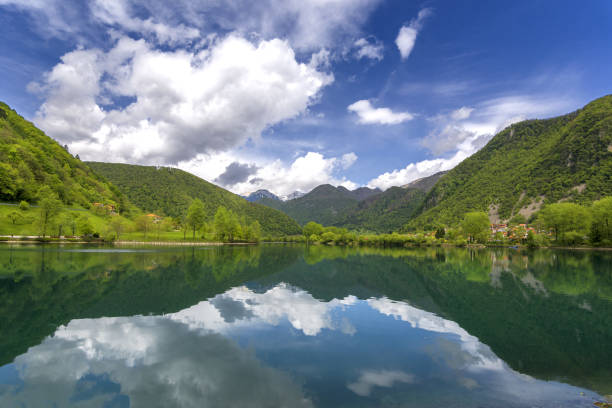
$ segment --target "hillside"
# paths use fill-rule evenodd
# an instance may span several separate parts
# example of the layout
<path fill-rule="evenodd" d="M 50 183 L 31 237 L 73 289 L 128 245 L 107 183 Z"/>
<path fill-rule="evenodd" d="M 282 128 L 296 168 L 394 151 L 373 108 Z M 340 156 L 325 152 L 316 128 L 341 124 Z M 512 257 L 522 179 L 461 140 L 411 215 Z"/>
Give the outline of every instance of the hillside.
<path fill-rule="evenodd" d="M 357 230 L 377 232 L 387 232 L 396 231 L 412 218 L 417 210 L 421 207 L 428 191 L 445 172 L 441 172 L 434 175 L 417 180 L 403 187 L 393 187 L 383 192 L 379 189 L 372 189 L 364 186 L 351 191 L 341 186 L 321 185 L 299 198 L 283 202 L 275 199 L 265 197 L 260 199 L 258 203 L 283 211 L 303 225 L 311 220 L 324 225 L 343 227 L 353 230 Z"/>
<path fill-rule="evenodd" d="M 179 218 L 185 215 L 192 200 L 198 198 L 203 202 L 209 219 L 212 219 L 218 207 L 223 206 L 241 216 L 245 216 L 248 222 L 259 221 L 263 233 L 267 235 L 287 235 L 300 233 L 300 228 L 294 220 L 278 211 L 256 203 L 251 203 L 234 194 L 185 171 L 173 168 L 112 163 L 88 162 L 89 167 L 110 181 L 136 205 L 146 211 Z"/>
<path fill-rule="evenodd" d="M 424 202 L 427 193 L 446 172 L 441 172 L 431 176 L 420 179 L 402 187 L 391 187 L 384 192 L 367 198 L 357 203 L 354 207 L 348 208 L 336 220 L 333 225 L 354 230 L 362 230 L 387 233 L 397 231 L 411 219 Z"/>
<path fill-rule="evenodd" d="M 310 221 L 314 221 L 326 225 L 333 225 L 346 209 L 356 206 L 360 200 L 366 197 L 371 197 L 380 193 L 380 190 L 375 190 L 367 188 L 362 188 L 352 191 L 341 186 L 337 187 L 327 184 L 316 187 L 310 192 L 298 198 L 284 202 L 267 198 L 260 200 L 259 203 L 282 211 L 303 225 Z"/>
<path fill-rule="evenodd" d="M 47 186 L 57 193 L 61 201 L 68 206 L 88 208 L 95 202 L 115 205 L 121 213 L 129 206 L 122 194 L 113 186 L 98 176 L 85 164 L 73 156 L 64 148 L 14 111 L 7 105 L 0 101 L 0 201 L 17 202 L 23 200 L 36 203 L 38 192 L 42 186 Z"/>
<path fill-rule="evenodd" d="M 407 224 L 406 229 L 420 228 L 427 225 L 456 223 L 467 211 L 478 210 L 487 211 L 492 222 L 506 220 L 519 213 L 528 218 L 543 205 L 560 201 L 569 201 L 586 204 L 602 197 L 612 195 L 612 95 L 607 95 L 590 103 L 578 111 L 559 117 L 543 120 L 529 120 L 511 125 L 497 135 L 481 150 L 462 162 L 437 183 L 427 196 L 416 217 Z"/>

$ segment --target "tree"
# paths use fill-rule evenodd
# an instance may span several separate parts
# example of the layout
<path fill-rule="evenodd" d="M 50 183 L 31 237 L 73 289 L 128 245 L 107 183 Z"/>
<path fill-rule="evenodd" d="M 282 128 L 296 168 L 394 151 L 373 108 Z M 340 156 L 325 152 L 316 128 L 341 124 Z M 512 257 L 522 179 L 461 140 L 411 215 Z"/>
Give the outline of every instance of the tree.
<path fill-rule="evenodd" d="M 318 241 L 319 238 L 323 232 L 324 231 L 324 227 L 322 225 L 312 221 L 310 221 L 303 227 L 302 231 L 304 236 L 307 238 L 308 242 L 313 242 Z M 314 235 L 315 239 L 311 239 Z"/>
<path fill-rule="evenodd" d="M 146 240 L 147 233 L 152 227 L 153 226 L 153 222 L 152 217 L 150 217 L 146 215 L 141 215 L 135 219 L 135 225 L 137 230 L 143 232 L 143 235 Z"/>
<path fill-rule="evenodd" d="M 56 193 L 52 191 L 48 186 L 44 186 L 40 189 L 39 194 L 40 220 L 40 229 L 43 239 L 49 226 L 55 218 L 60 212 L 62 207 L 62 203 L 59 199 Z"/>
<path fill-rule="evenodd" d="M 612 245 L 612 197 L 607 197 L 593 203 L 592 210 L 592 215 L 593 217 L 591 226 L 590 237 L 592 243 L 597 244 Z"/>
<path fill-rule="evenodd" d="M 553 229 L 556 241 L 562 240 L 566 232 L 573 231 L 578 232 L 586 230 L 590 224 L 590 215 L 587 209 L 577 204 L 564 202 L 549 205 L 542 209 L 539 216 L 545 227 Z"/>
<path fill-rule="evenodd" d="M 249 225 L 248 230 L 248 235 L 247 240 L 251 242 L 257 242 L 260 240 L 261 234 L 261 228 L 260 224 L 257 220 L 255 221 Z"/>
<path fill-rule="evenodd" d="M 114 232 L 117 240 L 119 240 L 120 236 L 120 234 L 124 231 L 125 227 L 126 224 L 124 219 L 120 216 L 116 215 L 112 217 L 109 223 L 109 225 L 110 229 Z"/>
<path fill-rule="evenodd" d="M 509 222 L 509 224 L 513 225 L 526 224 L 527 222 L 526 218 L 522 214 L 518 213 L 512 217 Z"/>
<path fill-rule="evenodd" d="M 20 221 L 21 221 L 23 217 L 22 216 L 19 212 L 15 211 L 13 211 L 7 215 L 7 217 L 11 222 L 11 224 L 15 225 Z"/>
<path fill-rule="evenodd" d="M 225 242 L 231 242 L 235 240 L 244 238 L 245 232 L 248 236 L 248 227 L 245 225 L 246 221 L 245 219 L 242 220 L 243 224 L 242 226 L 237 216 L 234 212 L 228 211 L 225 207 L 221 206 L 216 211 L 213 223 L 214 223 L 215 237 L 219 240 Z"/>
<path fill-rule="evenodd" d="M 77 215 L 73 212 L 65 212 L 62 216 L 59 224 L 60 228 L 59 235 L 62 236 L 62 228 L 70 229 L 72 237 L 76 235 L 77 221 Z"/>
<path fill-rule="evenodd" d="M 188 209 L 186 217 L 186 224 L 189 226 L 193 233 L 193 239 L 195 239 L 195 232 L 200 229 L 203 225 L 206 219 L 206 214 L 204 206 L 201 200 L 195 198 Z"/>
<path fill-rule="evenodd" d="M 88 216 L 86 215 L 82 215 L 77 218 L 76 222 L 78 231 L 81 235 L 82 236 L 86 236 L 91 235 L 94 233 L 94 229 Z"/>
<path fill-rule="evenodd" d="M 435 233 L 435 238 L 438 239 L 443 239 L 445 236 L 446 232 L 444 227 L 441 227 L 437 229 Z"/>
<path fill-rule="evenodd" d="M 486 213 L 482 212 L 470 212 L 465 214 L 464 218 L 461 224 L 463 230 L 468 236 L 469 242 L 482 241 L 480 242 L 486 241 L 488 231 L 490 226 L 489 219 Z"/>

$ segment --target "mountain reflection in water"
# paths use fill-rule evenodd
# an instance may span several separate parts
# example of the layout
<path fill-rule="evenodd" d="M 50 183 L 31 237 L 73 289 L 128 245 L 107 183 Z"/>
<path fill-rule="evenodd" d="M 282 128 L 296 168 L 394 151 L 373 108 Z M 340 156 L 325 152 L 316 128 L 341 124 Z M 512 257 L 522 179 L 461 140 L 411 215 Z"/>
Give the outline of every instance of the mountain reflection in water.
<path fill-rule="evenodd" d="M 611 390 L 612 358 L 607 350 L 612 343 L 610 254 L 557 251 L 524 252 L 496 250 L 471 251 L 458 249 L 354 250 L 341 248 L 264 246 L 260 248 L 170 249 L 152 252 L 85 252 L 29 248 L 0 249 L 1 336 L 4 364 L 0 369 L 0 406 L 132 406 L 136 407 L 267 406 L 525 406 L 590 406 Z"/>

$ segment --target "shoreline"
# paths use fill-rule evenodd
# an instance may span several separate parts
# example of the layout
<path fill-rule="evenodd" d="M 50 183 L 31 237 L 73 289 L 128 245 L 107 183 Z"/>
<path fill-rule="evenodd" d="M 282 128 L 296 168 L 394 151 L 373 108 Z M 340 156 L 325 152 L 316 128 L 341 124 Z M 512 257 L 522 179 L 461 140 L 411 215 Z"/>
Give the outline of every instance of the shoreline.
<path fill-rule="evenodd" d="M 53 239 L 47 240 L 35 238 L 29 239 L 16 239 L 4 240 L 0 239 L 0 244 L 4 243 L 9 244 L 27 244 L 31 245 L 44 244 L 81 244 L 122 246 L 135 245 L 164 246 L 249 246 L 263 244 L 298 244 L 309 245 L 305 243 L 280 241 L 240 242 L 216 242 L 202 241 L 198 242 L 190 241 L 186 242 L 180 241 L 114 241 L 110 242 L 61 239 Z M 529 248 L 526 246 L 508 246 L 475 244 L 461 245 L 456 245 L 446 243 L 438 245 L 408 245 L 411 247 L 445 247 L 474 249 L 497 248 L 502 248 L 522 250 L 537 249 L 583 250 L 584 251 L 612 251 L 612 247 L 586 247 L 546 246 L 534 248 Z M 376 245 L 361 245 L 364 247 L 380 247 Z M 357 244 L 356 248 L 361 247 Z M 395 246 L 389 246 L 390 249 Z M 318 245 L 326 245 L 324 244 L 315 244 Z"/>

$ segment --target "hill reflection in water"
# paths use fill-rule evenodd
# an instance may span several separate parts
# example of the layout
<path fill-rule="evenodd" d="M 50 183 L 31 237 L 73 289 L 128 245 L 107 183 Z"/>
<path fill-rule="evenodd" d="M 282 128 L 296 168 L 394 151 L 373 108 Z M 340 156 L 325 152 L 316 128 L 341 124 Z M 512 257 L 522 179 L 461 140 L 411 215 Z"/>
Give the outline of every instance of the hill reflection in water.
<path fill-rule="evenodd" d="M 5 248 L 0 251 L 2 335 L 4 365 L 0 370 L 0 401 L 4 405 L 43 406 L 53 401 L 59 406 L 356 406 L 438 406 L 442 404 L 473 406 L 591 406 L 598 394 L 610 394 L 612 361 L 607 348 L 612 343 L 610 254 L 591 252 L 434 249 L 369 250 L 317 247 L 266 246 L 257 248 L 169 249 L 158 251 L 108 252 L 31 248 Z"/>

